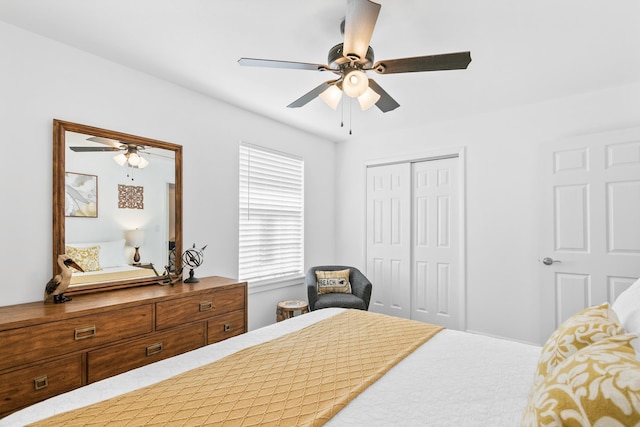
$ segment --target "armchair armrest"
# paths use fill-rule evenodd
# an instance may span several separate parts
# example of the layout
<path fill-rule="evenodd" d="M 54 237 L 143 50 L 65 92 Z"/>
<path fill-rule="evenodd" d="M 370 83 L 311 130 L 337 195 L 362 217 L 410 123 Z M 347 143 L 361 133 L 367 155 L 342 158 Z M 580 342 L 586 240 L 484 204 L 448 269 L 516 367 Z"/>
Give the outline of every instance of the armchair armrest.
<path fill-rule="evenodd" d="M 372 285 L 370 281 L 358 269 L 351 267 L 350 274 L 350 281 L 353 294 L 359 297 L 365 301 L 366 308 L 368 309 L 369 304 L 371 296 L 372 289 Z"/>
<path fill-rule="evenodd" d="M 305 281 L 307 288 L 308 300 L 309 306 L 309 310 L 312 311 L 315 309 L 315 305 L 318 297 L 317 290 L 317 282 L 315 272 L 313 269 L 309 269 L 305 276 Z"/>

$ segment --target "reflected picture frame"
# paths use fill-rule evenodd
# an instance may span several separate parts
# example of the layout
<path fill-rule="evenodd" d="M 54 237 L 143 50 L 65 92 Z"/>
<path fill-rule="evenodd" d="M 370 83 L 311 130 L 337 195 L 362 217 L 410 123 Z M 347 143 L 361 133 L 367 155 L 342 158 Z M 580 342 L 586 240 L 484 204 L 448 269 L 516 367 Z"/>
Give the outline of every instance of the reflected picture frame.
<path fill-rule="evenodd" d="M 65 172 L 65 217 L 97 218 L 98 214 L 98 179 L 97 175 L 93 175 L 73 172 Z"/>

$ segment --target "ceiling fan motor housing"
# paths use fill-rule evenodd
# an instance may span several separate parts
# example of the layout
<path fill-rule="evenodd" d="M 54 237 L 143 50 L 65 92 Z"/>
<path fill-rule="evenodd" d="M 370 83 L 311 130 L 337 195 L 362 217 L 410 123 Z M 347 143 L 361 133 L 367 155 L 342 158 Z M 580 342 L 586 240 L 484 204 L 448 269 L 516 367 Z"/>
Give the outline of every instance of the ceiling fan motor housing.
<path fill-rule="evenodd" d="M 339 43 L 331 48 L 328 54 L 328 64 L 330 69 L 335 70 L 340 70 L 349 67 L 353 61 L 357 68 L 364 69 L 362 68 L 368 69 L 372 67 L 374 59 L 374 51 L 369 45 L 365 58 L 349 57 L 344 55 L 343 43 Z"/>

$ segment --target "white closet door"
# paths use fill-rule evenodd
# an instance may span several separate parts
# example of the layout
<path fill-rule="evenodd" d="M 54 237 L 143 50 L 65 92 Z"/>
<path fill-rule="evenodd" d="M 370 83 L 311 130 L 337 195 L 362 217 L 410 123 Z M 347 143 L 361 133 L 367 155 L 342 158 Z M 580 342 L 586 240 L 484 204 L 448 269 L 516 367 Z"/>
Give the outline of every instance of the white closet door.
<path fill-rule="evenodd" d="M 640 128 L 599 134 L 587 135 L 547 144 L 542 147 L 541 200 L 540 208 L 541 224 L 540 264 L 543 314 L 542 340 L 546 339 L 566 318 L 585 307 L 613 300 L 640 275 Z"/>
<path fill-rule="evenodd" d="M 367 275 L 373 284 L 370 310 L 377 312 L 438 324 L 455 329 L 464 329 L 464 317 L 465 311 L 462 249 L 462 182 L 460 170 L 460 160 L 456 157 L 367 167 Z"/>
<path fill-rule="evenodd" d="M 370 306 L 371 311 L 403 317 L 410 318 L 410 298 L 411 204 L 410 163 L 370 167 L 367 170 L 367 276 L 373 285 Z"/>
<path fill-rule="evenodd" d="M 426 161 L 412 164 L 413 237 L 412 254 L 412 319 L 438 324 L 454 329 L 463 329 L 463 306 L 460 273 L 460 213 L 458 173 L 458 158 L 452 158 L 432 161 Z"/>

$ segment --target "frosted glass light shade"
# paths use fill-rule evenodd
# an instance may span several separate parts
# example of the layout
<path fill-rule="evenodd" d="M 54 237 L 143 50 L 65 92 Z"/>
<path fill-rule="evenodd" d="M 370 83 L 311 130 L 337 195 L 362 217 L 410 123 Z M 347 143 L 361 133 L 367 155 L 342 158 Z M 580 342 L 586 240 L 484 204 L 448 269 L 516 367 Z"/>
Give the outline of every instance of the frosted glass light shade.
<path fill-rule="evenodd" d="M 342 92 L 335 84 L 330 86 L 325 90 L 318 96 L 335 111 L 342 97 Z"/>
<path fill-rule="evenodd" d="M 360 96 L 358 98 L 361 108 L 364 111 L 370 108 L 377 103 L 381 96 L 369 87 L 368 87 L 366 91 Z"/>
<path fill-rule="evenodd" d="M 137 167 L 140 169 L 144 168 L 149 165 L 149 163 L 144 157 L 140 156 L 140 162 Z"/>
<path fill-rule="evenodd" d="M 122 166 L 127 162 L 127 158 L 124 153 L 120 153 L 113 158 L 116 163 L 120 166 Z"/>
<path fill-rule="evenodd" d="M 128 156 L 128 163 L 132 166 L 137 166 L 139 165 L 141 161 L 141 157 L 136 153 L 135 152 L 131 152 Z"/>
<path fill-rule="evenodd" d="M 342 85 L 343 86 L 343 90 L 347 96 L 356 98 L 364 94 L 369 86 L 369 82 L 366 75 L 362 70 L 354 70 L 348 71 L 344 78 Z"/>

